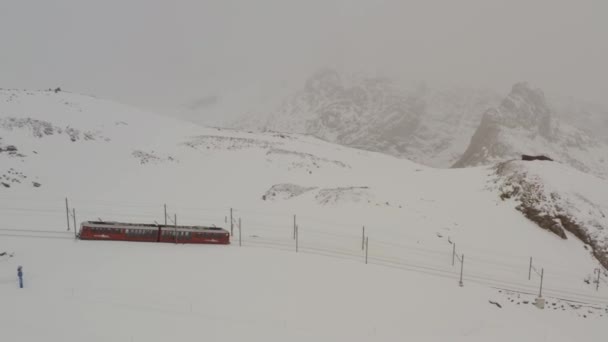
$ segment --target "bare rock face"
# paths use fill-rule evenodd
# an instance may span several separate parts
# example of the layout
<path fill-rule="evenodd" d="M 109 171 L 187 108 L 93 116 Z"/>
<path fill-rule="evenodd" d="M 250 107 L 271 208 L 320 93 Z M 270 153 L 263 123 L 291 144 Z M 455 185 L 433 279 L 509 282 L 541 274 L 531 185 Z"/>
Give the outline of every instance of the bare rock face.
<path fill-rule="evenodd" d="M 468 147 L 460 159 L 452 167 L 466 167 L 482 165 L 518 158 L 523 154 L 540 155 L 549 155 L 556 161 L 568 164 L 580 170 L 604 178 L 608 177 L 608 165 L 602 161 L 601 156 L 608 154 L 608 145 L 591 137 L 584 132 L 571 126 L 562 123 L 555 119 L 542 91 L 538 89 L 533 89 L 526 83 L 517 83 L 513 87 L 511 92 L 498 107 L 489 109 L 485 112 L 477 129 L 471 139 Z"/>

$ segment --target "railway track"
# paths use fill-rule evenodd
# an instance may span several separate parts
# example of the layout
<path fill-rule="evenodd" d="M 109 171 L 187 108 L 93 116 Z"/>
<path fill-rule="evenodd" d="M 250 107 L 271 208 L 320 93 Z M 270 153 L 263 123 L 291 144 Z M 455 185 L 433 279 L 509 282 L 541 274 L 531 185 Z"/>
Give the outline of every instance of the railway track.
<path fill-rule="evenodd" d="M 40 230 L 5 228 L 0 228 L 0 236 L 13 237 L 33 238 L 48 239 L 74 239 L 74 233 L 66 231 L 58 231 Z"/>

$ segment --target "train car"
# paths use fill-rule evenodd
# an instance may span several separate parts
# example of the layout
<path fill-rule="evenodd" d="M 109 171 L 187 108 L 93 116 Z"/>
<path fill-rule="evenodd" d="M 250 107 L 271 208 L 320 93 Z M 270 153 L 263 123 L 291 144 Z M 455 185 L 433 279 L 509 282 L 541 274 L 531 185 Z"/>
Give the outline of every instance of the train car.
<path fill-rule="evenodd" d="M 82 240 L 106 240 L 129 241 L 152 242 L 159 242 L 160 228 L 158 225 L 150 224 L 138 224 L 114 222 L 92 221 L 82 222 L 79 237 Z"/>
<path fill-rule="evenodd" d="M 105 240 L 128 241 L 151 242 L 209 244 L 230 244 L 230 236 L 228 231 L 222 228 L 216 227 L 190 226 L 172 226 L 152 224 L 123 223 L 119 222 L 88 221 L 82 223 L 80 229 L 79 238 L 83 240 Z"/>
<path fill-rule="evenodd" d="M 216 227 L 188 226 L 161 226 L 159 242 L 174 243 L 214 244 L 230 244 L 230 235 L 228 231 L 222 228 Z"/>

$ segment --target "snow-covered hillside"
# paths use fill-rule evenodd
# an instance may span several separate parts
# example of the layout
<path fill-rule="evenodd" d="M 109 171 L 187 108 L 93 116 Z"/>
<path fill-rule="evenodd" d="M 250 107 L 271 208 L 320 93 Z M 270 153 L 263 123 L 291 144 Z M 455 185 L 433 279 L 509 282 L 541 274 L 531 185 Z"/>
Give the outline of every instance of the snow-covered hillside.
<path fill-rule="evenodd" d="M 604 178 L 608 178 L 608 144 L 600 140 L 594 139 L 583 131 L 559 121 L 552 112 L 541 90 L 531 88 L 527 83 L 519 83 L 514 85 L 511 92 L 497 108 L 492 108 L 486 111 L 477 130 L 471 139 L 469 146 L 460 159 L 454 166 L 463 167 L 489 164 L 514 158 L 520 158 L 522 154 L 537 155 L 547 155 L 554 159 L 578 169 Z"/>
<path fill-rule="evenodd" d="M 561 164 L 547 161 L 524 162 L 520 161 L 509 161 L 497 165 L 496 170 L 497 177 L 496 181 L 501 192 L 501 199 L 513 199 L 518 202 L 517 209 L 540 226 L 553 232 L 564 239 L 568 238 L 567 231 L 586 243 L 593 249 L 595 255 L 604 265 L 608 266 L 608 203 L 608 185 L 606 181 L 584 173 Z"/>
<path fill-rule="evenodd" d="M 574 238 L 564 240 L 538 227 L 516 210 L 517 202 L 501 200 L 502 189 L 493 185 L 497 175 L 492 167 L 437 170 L 394 157 L 332 144 L 309 136 L 271 132 L 261 134 L 202 127 L 90 97 L 67 93 L 2 90 L 0 94 L 0 176 L 6 185 L 0 186 L 0 250 L 15 254 L 0 257 L 0 301 L 11 310 L 0 311 L 0 336 L 14 340 L 111 341 L 210 340 L 393 340 L 412 337 L 436 341 L 455 338 L 486 340 L 570 340 L 583 335 L 592 340 L 604 340 L 608 306 L 608 274 L 602 270 L 599 292 L 593 282 L 598 263 L 584 243 Z M 135 243 L 76 241 L 66 227 L 65 196 L 79 221 L 93 219 L 150 222 L 164 222 L 163 204 L 182 224 L 213 224 L 226 227 L 230 211 L 242 222 L 242 248 L 235 228 L 231 246 L 199 246 Z M 548 301 L 545 311 L 532 306 L 541 279 L 534 274 L 528 279 L 530 256 L 536 269 L 544 269 L 543 295 Z M 17 264 L 25 268 L 26 289 L 16 289 L 14 277 Z M 605 213 L 606 192 L 598 198 L 587 198 Z M 369 240 L 368 265 L 362 247 L 362 226 Z M 458 286 L 461 264 L 452 251 L 464 258 L 463 287 Z M 294 218 L 299 228 L 298 253 L 293 238 Z"/>

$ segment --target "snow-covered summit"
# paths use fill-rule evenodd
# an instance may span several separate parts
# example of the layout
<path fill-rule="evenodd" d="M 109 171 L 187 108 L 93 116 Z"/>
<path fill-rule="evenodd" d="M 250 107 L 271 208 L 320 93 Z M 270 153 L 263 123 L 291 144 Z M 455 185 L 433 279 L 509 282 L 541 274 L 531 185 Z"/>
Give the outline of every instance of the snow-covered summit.
<path fill-rule="evenodd" d="M 489 164 L 514 158 L 520 158 L 522 154 L 545 155 L 582 171 L 591 173 L 605 178 L 608 174 L 608 145 L 601 141 L 593 138 L 581 130 L 559 121 L 553 114 L 541 90 L 531 88 L 527 83 L 519 83 L 514 85 L 511 92 L 498 107 L 489 109 L 484 114 L 478 128 L 472 137 L 469 146 L 460 159 L 455 163 L 453 167 L 463 167 Z"/>

